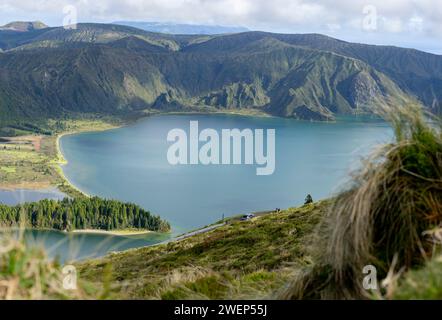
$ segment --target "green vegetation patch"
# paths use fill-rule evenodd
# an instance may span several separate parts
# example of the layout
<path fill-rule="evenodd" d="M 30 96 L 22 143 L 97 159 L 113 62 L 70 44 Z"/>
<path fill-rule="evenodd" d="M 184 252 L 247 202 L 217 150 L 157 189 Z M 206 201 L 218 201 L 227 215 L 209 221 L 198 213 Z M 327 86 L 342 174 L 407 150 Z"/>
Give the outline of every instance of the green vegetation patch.
<path fill-rule="evenodd" d="M 394 299 L 407 300 L 411 299 L 434 300 L 442 300 L 442 259 L 441 256 L 434 258 L 426 264 L 423 268 L 407 272 L 399 282 L 398 287 L 394 288 L 392 298 Z"/>
<path fill-rule="evenodd" d="M 16 173 L 16 169 L 15 166 L 2 166 L 1 168 L 0 166 L 0 170 L 5 172 L 8 173 Z"/>
<path fill-rule="evenodd" d="M 65 120 L 61 119 L 55 120 L 51 119 L 47 120 L 40 120 L 33 124 L 24 124 L 16 125 L 14 129 L 4 127 L 0 129 L 0 188 L 11 189 L 44 189 L 52 186 L 58 187 L 59 190 L 73 197 L 81 197 L 85 195 L 73 187 L 64 178 L 60 165 L 64 160 L 57 147 L 57 137 L 59 134 L 80 132 L 82 131 L 103 130 L 113 128 L 117 125 L 122 123 L 122 121 L 112 117 L 103 117 L 82 115 L 78 115 L 73 119 Z M 19 127 L 24 130 L 15 129 Z"/>
<path fill-rule="evenodd" d="M 97 197 L 88 198 L 84 197 L 76 199 L 50 200 L 45 199 L 38 202 L 21 204 L 22 205 L 12 206 L 0 205 L 0 223 L 4 226 L 19 226 L 29 228 L 48 229 L 52 229 L 69 231 L 79 229 L 117 230 L 122 229 L 138 229 L 162 232 L 169 231 L 171 226 L 167 222 L 136 205 L 131 203 L 124 203 L 119 201 L 102 199 Z"/>
<path fill-rule="evenodd" d="M 80 265 L 81 273 L 88 281 L 101 282 L 101 274 L 106 265 L 112 265 L 112 292 L 117 298 L 184 299 L 201 298 L 212 299 L 264 297 L 270 295 L 289 279 L 293 266 L 307 266 L 312 261 L 306 253 L 313 231 L 327 208 L 327 202 L 322 202 L 260 216 L 249 221 L 232 221 L 223 226 L 209 232 L 195 235 L 180 241 L 113 254 L 105 258 L 87 262 Z"/>

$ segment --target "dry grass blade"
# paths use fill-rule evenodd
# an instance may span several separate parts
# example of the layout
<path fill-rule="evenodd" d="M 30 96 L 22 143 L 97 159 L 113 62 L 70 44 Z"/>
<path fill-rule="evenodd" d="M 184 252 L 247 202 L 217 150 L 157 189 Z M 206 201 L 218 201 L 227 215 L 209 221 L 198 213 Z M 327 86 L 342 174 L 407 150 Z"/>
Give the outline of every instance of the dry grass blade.
<path fill-rule="evenodd" d="M 394 260 L 400 268 L 406 269 L 423 263 L 434 251 L 434 243 L 425 240 L 424 232 L 442 224 L 442 140 L 440 119 L 425 114 L 419 106 L 413 105 L 398 108 L 390 105 L 379 112 L 390 121 L 395 131 L 396 141 L 379 149 L 365 161 L 363 167 L 353 175 L 351 185 L 337 197 L 328 215 L 323 222 L 321 232 L 322 236 L 317 247 L 317 266 L 295 282 L 293 286 L 285 293 L 285 297 L 298 298 L 312 297 L 317 298 L 345 298 L 350 299 L 367 297 L 370 293 L 362 287 L 363 269 L 364 265 L 375 265 L 381 278 L 388 275 L 390 262 Z M 301 292 L 300 287 L 312 292 Z"/>

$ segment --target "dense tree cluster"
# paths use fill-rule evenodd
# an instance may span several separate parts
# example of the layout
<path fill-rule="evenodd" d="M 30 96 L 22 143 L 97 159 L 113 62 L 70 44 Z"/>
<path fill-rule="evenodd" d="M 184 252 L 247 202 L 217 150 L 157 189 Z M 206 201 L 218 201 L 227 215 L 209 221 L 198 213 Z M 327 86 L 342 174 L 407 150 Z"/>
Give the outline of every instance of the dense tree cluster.
<path fill-rule="evenodd" d="M 24 222 L 25 227 L 32 228 L 45 228 L 61 230 L 90 229 L 110 230 L 135 228 L 138 229 L 145 229 L 153 231 L 169 231 L 170 227 L 169 223 L 134 204 L 92 197 L 93 198 L 82 198 L 72 199 L 66 198 L 62 200 L 42 200 L 37 202 L 14 206 L 0 205 L 0 224 L 4 226 L 17 226 Z"/>

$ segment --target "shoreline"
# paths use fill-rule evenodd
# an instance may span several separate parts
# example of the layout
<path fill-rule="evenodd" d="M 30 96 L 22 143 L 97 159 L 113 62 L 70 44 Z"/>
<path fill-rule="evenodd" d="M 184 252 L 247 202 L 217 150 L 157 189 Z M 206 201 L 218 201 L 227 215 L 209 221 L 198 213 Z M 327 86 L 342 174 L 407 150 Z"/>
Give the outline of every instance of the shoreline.
<path fill-rule="evenodd" d="M 64 232 L 74 234 L 101 234 L 119 236 L 126 236 L 143 235 L 152 233 L 154 231 L 146 230 L 110 230 L 90 229 L 76 229 L 76 230 Z"/>
<path fill-rule="evenodd" d="M 68 160 L 64 157 L 61 146 L 60 139 L 65 136 L 90 132 L 97 132 L 111 130 L 121 128 L 137 122 L 146 118 L 155 116 L 180 115 L 226 115 L 250 117 L 269 118 L 278 117 L 267 113 L 259 109 L 226 109 L 204 110 L 198 109 L 182 111 L 161 111 L 145 109 L 136 116 L 129 119 L 119 119 L 115 122 L 97 119 L 88 120 L 84 123 L 75 123 L 76 120 L 68 120 L 73 122 L 74 128 L 54 134 L 55 138 L 55 147 L 56 153 L 55 157 L 48 162 L 48 167 L 53 167 L 60 179 L 60 182 L 44 184 L 45 185 L 29 182 L 12 183 L 8 185 L 0 185 L 0 190 L 5 191 L 15 191 L 23 189 L 25 190 L 36 191 L 46 190 L 53 187 L 70 197 L 82 196 L 91 197 L 87 192 L 85 192 L 76 186 L 68 179 L 63 170 L 63 166 L 68 164 Z"/>
<path fill-rule="evenodd" d="M 106 120 L 89 119 L 85 120 L 70 119 L 66 121 L 66 125 L 72 127 L 64 131 L 58 132 L 54 132 L 51 136 L 35 135 L 35 137 L 42 138 L 53 146 L 55 154 L 43 153 L 43 156 L 48 158 L 45 164 L 46 169 L 55 171 L 53 176 L 50 180 L 42 182 L 22 181 L 14 181 L 6 183 L 0 183 L 0 191 L 4 191 L 13 192 L 22 190 L 33 191 L 46 191 L 53 188 L 69 197 L 74 197 L 83 196 L 90 197 L 90 195 L 78 188 L 68 179 L 64 173 L 62 166 L 68 163 L 61 149 L 60 140 L 63 136 L 85 132 L 96 132 L 114 129 L 121 127 L 127 124 L 121 120 L 115 122 Z M 35 152 L 41 152 L 40 150 Z"/>
<path fill-rule="evenodd" d="M 91 197 L 91 196 L 74 185 L 66 176 L 63 170 L 62 166 L 67 165 L 68 163 L 61 150 L 60 143 L 60 139 L 64 136 L 71 134 L 76 134 L 74 133 L 61 133 L 56 136 L 56 140 L 55 142 L 57 155 L 56 164 L 56 171 L 63 181 L 63 183 L 67 184 L 67 188 L 71 188 L 76 191 L 87 197 Z M 69 195 L 69 190 L 66 190 L 65 194 Z M 60 190 L 60 186 L 56 186 L 62 193 L 64 191 Z"/>
<path fill-rule="evenodd" d="M 60 191 L 64 193 L 68 196 L 77 196 L 72 194 L 78 193 L 83 196 L 87 197 L 91 197 L 91 195 L 82 190 L 73 184 L 67 177 L 64 172 L 62 167 L 68 164 L 68 160 L 64 156 L 61 146 L 60 142 L 61 138 L 65 136 L 83 133 L 92 132 L 97 132 L 110 130 L 120 128 L 127 124 L 124 123 L 119 125 L 109 123 L 104 121 L 105 126 L 102 128 L 92 128 L 91 124 L 86 125 L 86 126 L 63 132 L 57 133 L 55 139 L 56 158 L 49 165 L 53 164 L 57 173 L 61 179 L 62 183 L 54 186 Z"/>
<path fill-rule="evenodd" d="M 273 118 L 277 116 L 266 113 L 258 109 L 241 109 L 247 111 L 243 111 L 230 109 L 232 111 L 225 110 L 219 111 L 221 110 L 205 110 L 207 111 L 201 110 L 179 111 L 161 112 L 149 114 L 149 116 L 160 115 L 188 115 L 186 114 L 193 115 L 233 115 L 253 117 L 268 118 Z"/>
<path fill-rule="evenodd" d="M 154 116 L 175 115 L 184 115 L 188 114 L 190 115 L 194 114 L 199 115 L 211 115 L 215 114 L 222 115 L 247 116 L 252 117 L 275 117 L 271 115 L 254 109 L 255 112 L 219 111 L 209 111 L 211 110 L 203 111 L 196 110 L 194 111 L 183 111 L 161 112 L 163 111 L 155 112 L 147 112 L 133 120 L 125 121 L 118 125 L 105 123 L 110 126 L 107 128 L 103 128 L 95 129 L 87 127 L 87 128 L 62 132 L 56 135 L 55 145 L 57 153 L 56 164 L 57 165 L 56 169 L 62 180 L 66 183 L 68 188 L 71 188 L 75 191 L 87 197 L 91 197 L 92 196 L 77 187 L 66 177 L 62 167 L 63 166 L 68 164 L 68 160 L 64 157 L 60 143 L 61 138 L 68 135 L 73 135 L 82 133 L 86 133 L 106 131 L 121 128 L 137 122 L 146 118 Z M 52 186 L 55 187 L 60 191 L 69 195 L 69 190 L 64 191 L 60 190 L 60 186 Z"/>
<path fill-rule="evenodd" d="M 115 230 L 111 230 L 89 229 L 78 229 L 70 231 L 46 228 L 31 228 L 9 227 L 0 227 L 0 232 L 20 231 L 24 231 L 28 230 L 33 231 L 48 231 L 61 233 L 66 234 L 99 234 L 104 235 L 123 236 L 127 236 L 144 235 L 149 234 L 155 231 L 147 230 L 126 229 L 118 230 L 120 229 Z"/>

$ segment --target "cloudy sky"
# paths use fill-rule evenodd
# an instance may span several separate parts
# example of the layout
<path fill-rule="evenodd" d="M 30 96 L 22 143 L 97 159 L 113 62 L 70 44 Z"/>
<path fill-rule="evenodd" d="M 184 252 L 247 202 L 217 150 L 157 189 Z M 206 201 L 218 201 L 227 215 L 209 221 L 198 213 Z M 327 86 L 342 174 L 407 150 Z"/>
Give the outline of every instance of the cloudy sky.
<path fill-rule="evenodd" d="M 0 0 L 0 25 L 15 20 L 40 20 L 51 26 L 63 25 L 69 5 L 75 7 L 79 22 L 110 22 L 120 20 L 149 21 L 238 26 L 242 26 L 255 30 L 290 33 L 321 33 L 349 41 L 379 44 L 389 44 L 420 49 L 442 55 L 442 0 L 436 0 L 123 0 Z"/>

